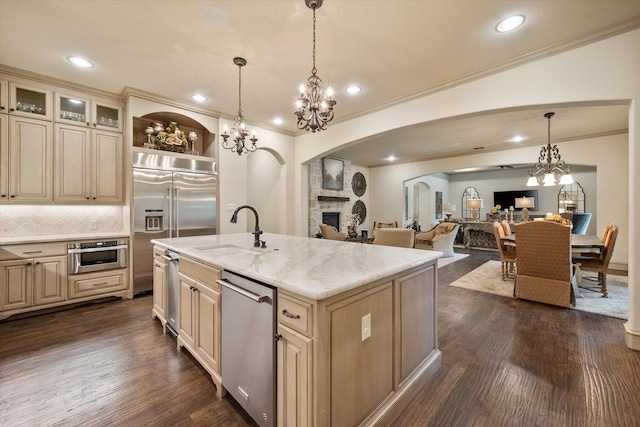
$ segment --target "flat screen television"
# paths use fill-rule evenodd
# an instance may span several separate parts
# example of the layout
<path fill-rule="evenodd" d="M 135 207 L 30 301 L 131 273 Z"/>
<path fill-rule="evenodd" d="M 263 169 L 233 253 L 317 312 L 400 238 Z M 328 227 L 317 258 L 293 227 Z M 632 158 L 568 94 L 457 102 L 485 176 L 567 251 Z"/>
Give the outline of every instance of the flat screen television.
<path fill-rule="evenodd" d="M 519 211 L 523 208 L 516 208 L 515 203 L 515 198 L 530 197 L 534 197 L 534 207 L 527 209 L 530 211 L 537 211 L 539 206 L 538 193 L 538 189 L 533 190 L 507 191 L 494 192 L 494 206 L 499 204 L 503 210 L 513 206 L 515 210 Z"/>

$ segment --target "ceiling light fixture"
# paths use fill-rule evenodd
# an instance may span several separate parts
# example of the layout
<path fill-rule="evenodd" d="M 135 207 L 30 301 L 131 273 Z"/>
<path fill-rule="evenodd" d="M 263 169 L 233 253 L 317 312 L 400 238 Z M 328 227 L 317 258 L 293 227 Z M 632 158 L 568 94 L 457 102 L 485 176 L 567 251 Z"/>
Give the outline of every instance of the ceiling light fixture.
<path fill-rule="evenodd" d="M 197 102 L 203 102 L 207 100 L 207 99 L 204 95 L 200 94 L 195 94 L 191 96 L 192 99 Z"/>
<path fill-rule="evenodd" d="M 313 11 L 313 62 L 312 75 L 307 79 L 306 86 L 303 83 L 300 87 L 300 96 L 296 102 L 296 109 L 294 113 L 298 120 L 297 125 L 298 129 L 313 132 L 325 130 L 328 122 L 332 120 L 334 116 L 333 109 L 336 104 L 331 87 L 326 89 L 326 93 L 322 88 L 322 80 L 317 76 L 316 61 L 316 10 L 322 6 L 323 0 L 305 0 L 305 4 Z"/>
<path fill-rule="evenodd" d="M 501 32 L 508 32 L 513 30 L 520 26 L 524 23 L 525 18 L 521 15 L 515 15 L 500 21 L 496 27 L 496 31 Z"/>
<path fill-rule="evenodd" d="M 361 88 L 359 86 L 353 85 L 346 88 L 346 92 L 350 94 L 356 94 L 360 92 L 361 90 Z"/>
<path fill-rule="evenodd" d="M 83 58 L 72 56 L 67 58 L 70 62 L 77 66 L 84 68 L 92 68 L 93 64 L 89 61 Z"/>
<path fill-rule="evenodd" d="M 543 115 L 548 119 L 548 140 L 547 145 L 541 148 L 538 161 L 529 172 L 529 178 L 526 184 L 528 186 L 539 186 L 540 182 L 543 182 L 544 186 L 554 186 L 558 180 L 561 185 L 572 184 L 574 181 L 570 173 L 570 168 L 561 157 L 557 145 L 550 146 L 550 119 L 554 116 L 555 112 L 549 112 Z"/>
<path fill-rule="evenodd" d="M 272 122 L 277 125 L 281 125 L 285 122 L 284 121 L 282 118 L 276 117 L 278 118 L 274 118 Z"/>
<path fill-rule="evenodd" d="M 228 142 L 229 134 L 229 127 L 225 124 L 221 135 L 223 139 L 222 147 L 236 153 L 240 156 L 256 150 L 257 148 L 256 144 L 257 140 L 255 130 L 253 130 L 251 138 L 249 138 L 251 144 L 248 148 L 245 142 L 245 138 L 248 134 L 245 120 L 242 114 L 241 103 L 241 68 L 247 64 L 247 61 L 243 58 L 237 57 L 233 59 L 234 64 L 238 66 L 239 70 L 238 101 L 239 106 L 238 113 L 234 119 L 234 123 L 231 131 L 234 136 L 233 143 Z"/>

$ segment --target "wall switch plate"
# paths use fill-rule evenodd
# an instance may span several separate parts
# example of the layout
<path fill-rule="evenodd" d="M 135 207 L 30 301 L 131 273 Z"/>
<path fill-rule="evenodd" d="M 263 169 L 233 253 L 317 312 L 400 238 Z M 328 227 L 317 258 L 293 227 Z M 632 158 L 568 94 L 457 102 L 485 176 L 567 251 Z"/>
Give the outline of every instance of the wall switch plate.
<path fill-rule="evenodd" d="M 371 315 L 370 313 L 362 317 L 362 324 L 361 341 L 365 341 L 367 339 L 371 336 Z"/>
<path fill-rule="evenodd" d="M 89 224 L 90 230 L 96 230 L 97 228 L 97 220 L 90 220 Z"/>

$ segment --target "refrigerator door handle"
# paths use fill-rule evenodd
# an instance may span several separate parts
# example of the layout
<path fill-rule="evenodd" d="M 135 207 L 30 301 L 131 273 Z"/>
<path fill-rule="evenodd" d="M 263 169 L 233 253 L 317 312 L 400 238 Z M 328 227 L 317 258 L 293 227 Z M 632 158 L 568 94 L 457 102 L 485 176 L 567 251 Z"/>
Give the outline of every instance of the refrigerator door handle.
<path fill-rule="evenodd" d="M 168 226 L 169 234 L 169 238 L 173 238 L 173 228 L 174 230 L 173 223 L 173 204 L 172 200 L 171 187 L 168 187 L 167 190 L 168 195 L 169 215 L 169 228 Z"/>
<path fill-rule="evenodd" d="M 180 237 L 179 234 L 180 229 L 179 222 L 179 213 L 180 211 L 179 206 L 179 202 L 178 187 L 174 188 L 175 196 L 174 200 L 175 202 L 175 216 L 176 218 L 175 223 L 175 227 L 176 237 Z"/>

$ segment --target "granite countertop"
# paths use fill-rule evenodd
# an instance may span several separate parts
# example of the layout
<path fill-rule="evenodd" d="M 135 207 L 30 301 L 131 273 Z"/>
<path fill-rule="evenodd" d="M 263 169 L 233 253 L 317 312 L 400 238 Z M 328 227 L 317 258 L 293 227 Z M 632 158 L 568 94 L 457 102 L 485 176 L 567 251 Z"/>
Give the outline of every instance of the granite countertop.
<path fill-rule="evenodd" d="M 312 299 L 320 300 L 409 269 L 435 261 L 442 256 L 442 252 L 319 239 L 266 233 L 260 239 L 266 241 L 267 249 L 253 247 L 254 237 L 251 233 L 240 233 L 178 238 L 156 239 L 151 242 L 202 262 L 225 269 Z"/>
<path fill-rule="evenodd" d="M 125 232 L 105 232 L 103 233 L 68 234 L 62 235 L 42 235 L 13 237 L 0 237 L 0 245 L 35 243 L 43 243 L 69 241 L 78 241 L 102 239 L 129 238 L 129 234 Z"/>

